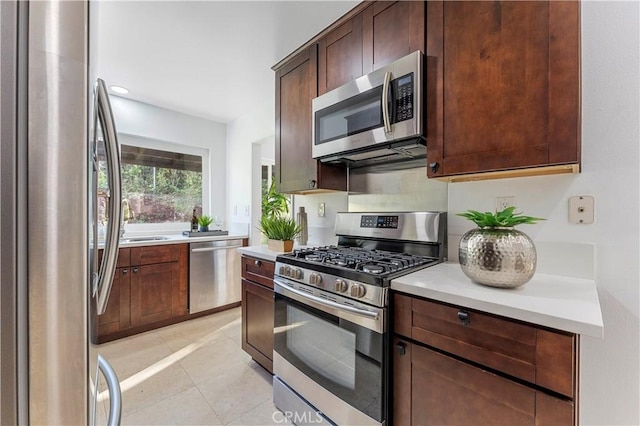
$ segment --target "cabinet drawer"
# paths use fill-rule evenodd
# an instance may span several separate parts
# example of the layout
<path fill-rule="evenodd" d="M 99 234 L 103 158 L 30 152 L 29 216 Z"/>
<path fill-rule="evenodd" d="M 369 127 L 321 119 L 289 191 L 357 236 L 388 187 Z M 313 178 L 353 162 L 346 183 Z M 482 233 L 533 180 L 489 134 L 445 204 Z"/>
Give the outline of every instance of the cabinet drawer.
<path fill-rule="evenodd" d="M 275 263 L 273 262 L 246 256 L 242 256 L 242 277 L 248 280 L 259 283 L 270 288 L 273 288 L 273 282 Z"/>
<path fill-rule="evenodd" d="M 119 251 L 117 262 L 117 266 L 115 267 L 119 268 L 126 267 L 131 265 L 130 260 L 130 248 L 120 248 Z"/>
<path fill-rule="evenodd" d="M 131 265 L 130 260 L 131 260 L 130 255 L 130 248 L 120 248 L 118 252 L 116 267 L 119 268 L 127 267 Z M 99 249 L 98 254 L 98 262 L 102 262 L 104 251 L 103 249 Z"/>
<path fill-rule="evenodd" d="M 532 325 L 464 308 L 402 295 L 395 295 L 394 302 L 396 325 L 395 332 L 409 337 L 414 340 L 456 355 L 504 373 L 544 387 L 572 398 L 574 397 L 576 380 L 577 339 L 575 335 L 548 330 Z"/>
<path fill-rule="evenodd" d="M 177 261 L 179 260 L 180 244 L 170 244 L 168 245 L 147 246 L 131 248 L 131 265 L 142 265 L 162 263 Z"/>

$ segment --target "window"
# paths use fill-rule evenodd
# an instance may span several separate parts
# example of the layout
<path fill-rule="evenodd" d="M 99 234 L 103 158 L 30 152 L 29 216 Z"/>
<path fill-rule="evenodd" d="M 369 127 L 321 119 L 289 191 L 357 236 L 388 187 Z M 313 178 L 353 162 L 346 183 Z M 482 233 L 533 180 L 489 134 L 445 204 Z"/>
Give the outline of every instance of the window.
<path fill-rule="evenodd" d="M 203 197 L 203 155 L 196 155 L 168 150 L 121 144 L 121 170 L 123 201 L 123 222 L 131 225 L 140 224 L 179 223 L 190 222 L 194 207 L 197 215 L 202 215 Z M 106 188 L 106 175 L 102 161 L 99 183 L 101 188 Z M 104 214 L 106 210 L 100 207 L 101 220 L 105 220 Z"/>

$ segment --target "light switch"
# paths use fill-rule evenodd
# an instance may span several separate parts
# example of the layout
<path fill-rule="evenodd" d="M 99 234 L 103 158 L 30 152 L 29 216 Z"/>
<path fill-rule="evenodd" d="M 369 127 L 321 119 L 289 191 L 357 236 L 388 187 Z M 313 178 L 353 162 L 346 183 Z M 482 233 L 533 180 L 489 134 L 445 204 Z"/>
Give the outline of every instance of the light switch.
<path fill-rule="evenodd" d="M 318 204 L 318 216 L 321 217 L 325 217 L 325 204 L 326 203 L 322 202 Z"/>
<path fill-rule="evenodd" d="M 573 196 L 569 198 L 569 222 L 577 224 L 590 224 L 594 223 L 595 214 L 595 200 L 593 196 L 588 196 L 584 195 L 582 196 Z"/>

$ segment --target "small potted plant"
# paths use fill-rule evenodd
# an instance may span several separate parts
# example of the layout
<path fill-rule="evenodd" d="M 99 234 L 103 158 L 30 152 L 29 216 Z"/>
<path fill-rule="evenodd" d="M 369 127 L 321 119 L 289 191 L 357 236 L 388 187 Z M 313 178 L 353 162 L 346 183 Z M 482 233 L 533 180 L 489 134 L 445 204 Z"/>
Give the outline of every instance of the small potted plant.
<path fill-rule="evenodd" d="M 265 216 L 267 215 L 261 217 L 259 230 L 268 238 L 268 249 L 280 252 L 288 252 L 292 251 L 295 237 L 299 234 L 301 230 L 294 220 L 290 218 L 279 216 Z"/>
<path fill-rule="evenodd" d="M 501 211 L 494 213 L 488 212 L 484 213 L 472 210 L 457 214 L 474 222 L 478 226 L 463 235 L 459 245 L 459 260 L 462 270 L 472 281 L 489 286 L 505 288 L 513 288 L 523 285 L 533 277 L 536 268 L 537 256 L 534 243 L 526 234 L 513 227 L 523 224 L 532 224 L 545 219 L 514 213 L 516 207 L 509 207 Z"/>
<path fill-rule="evenodd" d="M 213 220 L 210 216 L 206 215 L 203 215 L 198 218 L 199 228 L 199 232 L 208 232 L 209 230 L 209 226 L 213 221 Z"/>

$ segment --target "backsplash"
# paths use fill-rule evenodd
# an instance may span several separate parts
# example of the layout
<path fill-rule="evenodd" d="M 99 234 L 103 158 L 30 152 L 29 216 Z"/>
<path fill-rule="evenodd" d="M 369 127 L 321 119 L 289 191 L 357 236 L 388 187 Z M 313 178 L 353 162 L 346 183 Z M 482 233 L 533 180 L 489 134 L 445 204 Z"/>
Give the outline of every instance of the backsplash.
<path fill-rule="evenodd" d="M 337 238 L 334 233 L 336 212 L 360 212 L 364 211 L 377 212 L 402 211 L 447 211 L 447 183 L 426 179 L 426 167 L 417 168 L 377 173 L 358 173 L 352 171 L 349 184 L 352 191 L 348 194 L 344 192 L 328 193 L 309 195 L 296 195 L 293 202 L 294 210 L 294 217 L 300 206 L 304 206 L 308 217 L 309 245 L 318 245 L 337 244 Z M 324 202 L 325 217 L 318 217 L 318 207 Z"/>
<path fill-rule="evenodd" d="M 549 227 L 553 228 L 555 233 L 566 227 L 561 219 L 555 217 L 552 211 L 566 196 L 567 188 L 575 178 L 568 177 L 542 177 L 525 179 L 509 179 L 487 182 L 460 184 L 452 184 L 426 179 L 426 167 L 377 173 L 351 173 L 349 187 L 353 190 L 350 194 L 338 192 L 294 197 L 295 212 L 300 206 L 304 206 L 308 215 L 309 245 L 326 245 L 338 243 L 334 232 L 335 214 L 342 211 L 359 212 L 365 211 L 378 212 L 401 211 L 448 211 L 448 262 L 458 262 L 458 244 L 462 234 L 474 225 L 454 214 L 469 208 L 492 211 L 495 197 L 501 195 L 515 195 L 519 210 L 549 219 L 540 224 L 522 229 L 534 239 L 538 255 L 537 272 L 590 279 L 594 279 L 595 245 L 589 242 L 572 242 L 554 241 L 551 235 L 544 231 Z M 324 203 L 325 217 L 318 217 L 318 205 Z M 585 231 L 590 228 L 580 228 Z"/>
<path fill-rule="evenodd" d="M 356 172 L 351 172 L 349 186 L 352 191 L 348 198 L 348 211 L 352 212 L 375 211 L 447 211 L 448 197 L 448 183 L 426 179 L 426 167 L 410 169 L 378 173 L 372 173 L 360 174 Z"/>

